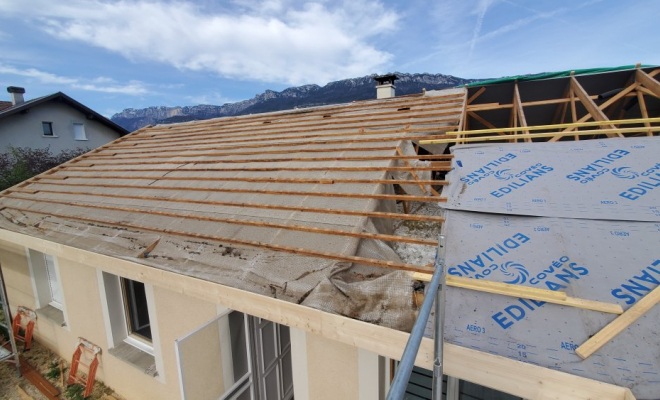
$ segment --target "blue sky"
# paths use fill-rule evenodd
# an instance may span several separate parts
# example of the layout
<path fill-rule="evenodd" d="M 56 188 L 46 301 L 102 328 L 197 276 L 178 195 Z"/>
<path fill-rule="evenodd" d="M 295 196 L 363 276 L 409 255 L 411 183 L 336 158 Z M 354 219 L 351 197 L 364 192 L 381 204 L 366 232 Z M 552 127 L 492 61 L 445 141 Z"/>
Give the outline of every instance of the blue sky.
<path fill-rule="evenodd" d="M 0 86 L 25 86 L 27 99 L 61 90 L 108 117 L 125 108 L 140 108 L 156 105 L 222 104 L 249 98 L 268 89 L 279 91 L 290 86 L 313 83 L 322 85 L 330 81 L 390 71 L 444 73 L 466 78 L 483 78 L 561 70 L 642 63 L 660 65 L 660 36 L 657 31 L 660 1 L 582 0 L 437 0 L 433 1 L 311 0 L 306 1 L 284 0 L 177 1 L 145 0 L 105 1 L 96 0 L 0 0 Z M 0 99 L 9 100 L 3 88 Z"/>

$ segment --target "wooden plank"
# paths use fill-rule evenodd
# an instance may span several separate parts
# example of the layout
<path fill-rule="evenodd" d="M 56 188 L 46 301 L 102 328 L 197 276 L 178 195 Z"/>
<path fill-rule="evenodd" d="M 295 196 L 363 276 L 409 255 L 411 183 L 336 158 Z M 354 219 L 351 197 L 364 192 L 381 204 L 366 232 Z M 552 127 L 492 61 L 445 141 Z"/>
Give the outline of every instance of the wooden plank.
<path fill-rule="evenodd" d="M 344 167 L 267 167 L 231 168 L 214 168 L 210 169 L 182 168 L 172 168 L 168 171 L 201 171 L 232 172 L 262 172 L 285 171 L 336 171 L 353 172 L 378 171 L 450 171 L 451 167 L 447 163 L 440 166 L 432 167 L 421 166 L 412 168 L 406 167 L 396 167 L 388 166 L 378 167 L 366 166 Z M 146 161 L 124 162 L 114 163 L 110 162 L 100 163 L 84 163 L 80 162 L 73 165 L 66 165 L 70 168 L 75 167 L 97 167 L 99 172 L 104 171 L 103 166 L 109 166 L 148 165 L 194 165 L 217 164 L 215 160 L 174 161 L 169 160 L 163 161 Z M 442 135 L 443 139 L 446 136 Z"/>
<path fill-rule="evenodd" d="M 469 117 L 470 116 L 485 126 L 486 126 L 490 129 L 496 129 L 498 128 L 474 112 L 470 111 L 468 113 Z M 452 133 L 447 133 L 450 134 L 454 134 L 454 132 L 450 132 Z"/>
<path fill-rule="evenodd" d="M 636 80 L 647 89 L 651 92 L 657 97 L 660 97 L 660 83 L 648 74 L 641 69 L 637 69 L 636 74 Z"/>
<path fill-rule="evenodd" d="M 210 217 L 202 215 L 192 214 L 186 214 L 134 208 L 114 206 L 107 206 L 98 204 L 86 203 L 79 201 L 72 202 L 53 200 L 42 198 L 30 198 L 11 194 L 3 197 L 11 199 L 15 199 L 40 203 L 55 204 L 100 210 L 129 212 L 136 214 L 154 215 L 200 221 L 266 228 L 306 232 L 310 233 L 378 240 L 408 243 L 431 246 L 437 246 L 436 241 L 403 236 L 364 232 L 356 232 L 314 227 L 310 226 L 290 224 L 284 224 L 244 219 Z M 143 251 L 147 253 L 151 252 L 158 242 L 156 242 Z"/>
<path fill-rule="evenodd" d="M 552 119 L 552 124 L 563 123 L 565 118 L 568 102 L 561 102 L 563 103 L 558 103 L 556 108 L 555 113 Z M 565 90 L 562 96 L 562 99 L 566 99 L 569 97 L 570 81 L 567 85 Z"/>
<path fill-rule="evenodd" d="M 617 304 L 578 298 L 568 296 L 563 292 L 553 291 L 545 289 L 541 289 L 525 286 L 509 284 L 485 280 L 480 280 L 469 278 L 453 276 L 446 277 L 446 284 L 450 286 L 483 292 L 514 297 L 543 301 L 554 304 L 614 314 L 622 314 L 623 310 L 621 306 Z M 411 278 L 426 282 L 430 282 L 431 274 L 413 273 Z"/>
<path fill-rule="evenodd" d="M 629 94 L 639 86 L 639 83 L 633 83 L 617 94 L 601 104 L 598 108 L 602 111 L 601 112 L 611 105 L 615 103 L 623 97 Z M 579 119 L 577 122 L 582 123 L 586 121 L 591 118 L 591 114 L 587 114 Z M 578 125 L 574 126 L 568 127 L 563 131 L 570 131 L 574 130 L 577 126 Z M 616 124 L 621 124 L 621 122 L 614 122 L 610 120 L 611 123 Z M 619 121 L 624 120 L 622 118 L 620 118 Z"/>
<path fill-rule="evenodd" d="M 471 96 L 470 97 L 467 101 L 466 104 L 468 105 L 470 104 L 477 98 L 486 91 L 486 87 L 481 87 L 480 89 Z"/>
<path fill-rule="evenodd" d="M 141 180 L 159 181 L 163 180 L 180 181 L 226 181 L 249 182 L 281 183 L 304 184 L 326 184 L 330 185 L 338 183 L 353 184 L 410 184 L 411 180 L 381 179 L 355 179 L 333 178 L 324 179 L 304 178 L 276 178 L 266 177 L 262 178 L 248 177 L 182 177 L 162 176 L 158 177 L 150 176 L 101 175 L 89 175 L 87 174 L 75 175 L 70 172 L 146 172 L 149 170 L 139 169 L 104 169 L 101 171 L 91 168 L 78 168 L 69 170 L 67 174 L 50 175 L 46 177 L 35 176 L 35 180 L 46 179 L 58 179 L 62 180 L 71 179 L 97 179 L 101 180 L 106 179 Z M 444 180 L 419 180 L 418 182 L 428 185 L 448 185 L 448 181 Z M 169 170 L 175 172 L 178 170 Z"/>
<path fill-rule="evenodd" d="M 561 128 L 570 128 L 600 126 L 611 124 L 640 124 L 645 122 L 649 122 L 653 123 L 660 122 L 660 116 L 659 118 L 655 118 L 643 119 L 645 118 L 599 121 L 587 122 L 581 121 L 574 123 L 529 126 L 525 128 L 504 128 L 486 129 L 466 131 L 446 132 L 445 136 L 461 134 L 475 134 L 498 133 L 516 130 L 520 131 L 524 129 L 532 131 L 539 130 L 547 130 Z"/>
<path fill-rule="evenodd" d="M 213 138 L 220 142 L 226 142 L 249 141 L 249 137 L 272 136 L 287 138 L 281 134 L 300 133 L 306 133 L 324 131 L 348 130 L 354 128 L 389 127 L 399 124 L 422 124 L 446 122 L 457 120 L 461 110 L 457 107 L 447 108 L 453 111 L 426 113 L 416 115 L 387 117 L 383 117 L 371 120 L 364 119 L 352 121 L 316 122 L 312 124 L 297 125 L 292 127 L 283 127 L 279 130 L 270 129 L 262 126 L 257 128 L 244 129 L 234 131 L 238 133 L 245 133 L 244 135 L 225 138 L 217 131 L 202 130 L 196 133 L 193 127 L 188 126 L 185 132 L 192 132 L 171 137 L 167 136 L 155 138 L 142 137 L 138 139 L 134 138 L 126 142 L 128 147 L 130 143 L 148 145 L 160 143 L 183 143 L 202 138 Z M 238 137 L 243 139 L 236 139 Z"/>
<path fill-rule="evenodd" d="M 183 188 L 179 187 L 148 185 L 97 184 L 93 184 L 71 183 L 59 181 L 56 183 L 45 182 L 46 178 L 39 179 L 38 185 L 52 185 L 60 187 L 67 186 L 77 187 L 139 189 L 151 190 L 190 191 L 233 193 L 248 193 L 295 196 L 334 197 L 365 199 L 394 200 L 409 201 L 436 202 L 447 202 L 446 198 L 438 198 L 434 196 L 391 195 L 387 194 L 368 194 L 346 193 L 338 193 L 310 191 L 282 191 L 255 189 L 230 189 L 210 187 L 189 187 Z M 144 200 L 153 199 L 158 199 L 153 197 L 145 197 Z M 212 204 L 210 201 L 205 204 Z"/>
<path fill-rule="evenodd" d="M 572 90 L 591 116 L 595 121 L 608 121 L 609 119 L 590 97 L 575 77 L 571 75 L 571 86 Z M 612 132 L 614 133 L 607 133 L 607 137 L 623 137 L 622 133 L 617 131 Z M 617 129 L 613 124 L 609 124 L 608 127 L 612 129 Z"/>
<path fill-rule="evenodd" d="M 519 297 L 543 301 L 564 301 L 567 297 L 566 293 L 562 292 L 517 285 L 503 283 L 481 279 L 477 279 L 454 276 L 446 276 L 446 284 L 450 286 L 478 291 L 515 297 Z"/>
<path fill-rule="evenodd" d="M 421 140 L 434 137 L 431 135 L 423 135 L 421 136 L 407 135 L 391 137 L 372 138 L 319 140 L 277 143 L 266 143 L 248 144 L 224 146 L 218 147 L 223 150 L 232 149 L 262 148 L 283 147 L 308 146 L 322 144 L 326 145 L 329 144 L 367 143 L 397 142 L 403 140 Z M 123 146 L 112 146 L 117 151 L 124 148 L 135 149 L 140 149 L 144 147 L 132 146 L 133 147 Z M 167 144 L 158 146 L 160 148 L 181 146 L 182 144 Z M 435 132 L 444 132 L 447 129 L 435 128 Z M 199 144 L 214 144 L 215 142 L 196 143 Z M 192 141 L 189 141 L 184 144 L 192 144 Z M 151 146 L 144 146 L 151 149 Z M 443 135 L 434 135 L 438 137 Z"/>
<path fill-rule="evenodd" d="M 660 286 L 654 289 L 649 293 L 638 301 L 622 314 L 586 341 L 575 350 L 576 354 L 583 359 L 587 358 L 597 351 L 616 337 L 620 333 L 626 329 L 638 319 L 660 302 Z"/>
<path fill-rule="evenodd" d="M 423 107 L 460 102 L 463 94 L 455 94 L 451 95 L 433 98 L 426 98 L 422 100 L 412 100 L 408 99 L 400 101 L 380 102 L 365 106 L 357 103 L 336 107 L 328 106 L 295 111 L 289 110 L 273 113 L 233 117 L 225 117 L 195 122 L 194 124 L 174 124 L 154 127 L 144 134 L 152 137 L 163 136 L 174 136 L 180 132 L 187 133 L 191 127 L 197 128 L 236 127 L 247 126 L 268 121 L 273 124 L 295 123 L 296 120 L 303 120 L 315 117 L 329 115 L 333 118 L 357 116 L 361 115 L 337 115 L 341 114 L 353 114 L 359 111 L 378 110 L 387 110 L 382 113 L 372 113 L 376 115 L 393 113 L 392 109 L 404 106 L 415 107 L 415 111 L 424 111 Z"/>
<path fill-rule="evenodd" d="M 415 171 L 413 166 L 408 160 L 408 158 L 401 158 L 404 162 L 407 167 L 411 169 L 410 173 L 415 181 L 418 185 L 424 194 L 428 194 L 428 191 L 424 186 L 423 184 L 419 183 L 419 177 Z M 396 150 L 400 157 L 405 157 L 403 153 L 400 148 L 401 147 L 397 147 Z M 420 156 L 415 156 L 418 157 L 422 157 Z"/>
<path fill-rule="evenodd" d="M 18 233 L 0 229 L 0 240 L 27 247 L 87 266 L 93 266 L 105 272 L 143 282 L 178 293 L 214 303 L 241 312 L 318 335 L 325 338 L 356 347 L 393 359 L 399 360 L 409 337 L 408 333 L 348 318 L 277 299 L 237 289 L 212 282 L 85 250 Z M 445 342 L 444 362 L 445 370 L 448 375 L 469 381 L 524 398 L 599 400 L 627 400 L 624 388 L 463 347 Z M 433 340 L 424 337 L 415 362 L 418 367 L 433 369 Z"/>
<path fill-rule="evenodd" d="M 515 108 L 513 103 L 508 104 L 492 103 L 486 103 L 484 104 L 480 104 L 468 106 L 468 111 L 488 111 Z M 556 104 L 560 106 L 560 107 L 570 102 L 568 98 L 568 94 L 565 94 L 565 98 L 543 100 L 524 102 L 521 104 L 525 107 L 543 106 Z M 594 100 L 598 99 L 598 95 L 590 95 L 589 97 Z"/>
<path fill-rule="evenodd" d="M 357 152 L 365 153 L 385 151 L 395 151 L 396 145 L 390 145 L 387 146 L 351 147 L 319 148 L 303 149 L 283 149 L 233 152 L 215 152 L 220 156 L 256 155 L 275 154 L 312 153 Z M 220 150 L 222 147 L 192 147 L 180 146 L 176 148 L 164 149 L 160 149 L 129 151 L 133 149 L 123 149 L 118 151 L 115 149 L 108 149 L 107 154 L 103 152 L 94 154 L 99 157 L 115 158 L 118 155 L 155 154 L 174 153 L 179 154 L 183 152 L 194 151 L 198 150 L 213 151 Z"/>
<path fill-rule="evenodd" d="M 428 272 L 432 271 L 432 265 L 424 266 L 416 265 L 371 258 L 338 254 L 297 247 L 286 246 L 249 240 L 238 239 L 214 235 L 210 235 L 164 228 L 156 228 L 144 225 L 125 222 L 119 222 L 58 213 L 32 210 L 19 207 L 7 206 L 5 208 L 25 213 L 38 214 L 68 220 L 75 220 L 89 223 L 105 225 L 116 226 L 161 234 L 214 241 L 231 244 L 266 249 L 278 252 L 282 252 L 299 255 L 345 262 L 352 263 L 370 265 L 407 271 Z"/>
<path fill-rule="evenodd" d="M 570 92 L 571 106 L 571 114 L 572 122 L 575 123 L 577 122 L 577 114 L 575 97 L 575 93 L 571 88 Z M 550 139 L 550 143 L 557 140 L 561 137 L 557 137 Z M 579 140 L 579 136 L 575 134 L 574 139 L 575 140 Z"/>
<path fill-rule="evenodd" d="M 660 98 L 660 96 L 656 95 L 655 92 L 652 91 L 644 87 L 640 86 L 639 88 L 638 86 L 638 90 L 642 91 L 644 93 L 653 97 Z"/>
<path fill-rule="evenodd" d="M 522 128 L 527 128 L 528 125 L 526 119 L 521 99 L 517 81 L 514 85 L 514 102 L 517 108 L 517 116 L 520 124 Z M 523 133 L 528 134 L 531 132 L 527 129 L 523 129 Z M 524 140 L 527 142 L 531 142 L 531 139 L 528 138 Z"/>
<path fill-rule="evenodd" d="M 274 205 L 270 204 L 240 202 L 218 201 L 214 201 L 211 205 L 234 207 L 293 211 L 307 213 L 314 213 L 344 215 L 403 220 L 408 220 L 434 222 L 440 223 L 445 221 L 444 217 L 420 215 L 406 215 L 398 213 L 359 211 L 355 211 L 336 209 L 330 209 L 299 206 Z M 191 200 L 164 198 L 156 199 L 152 197 L 144 196 L 134 196 L 109 194 L 95 195 L 91 193 L 62 191 L 60 190 L 44 190 L 42 189 L 37 191 L 25 190 L 20 191 L 32 194 L 39 192 L 77 196 L 84 195 L 121 198 L 140 200 L 163 201 L 167 202 L 188 203 L 200 203 L 205 204 L 209 202 Z M 15 191 L 6 191 L 6 195 Z"/>
<path fill-rule="evenodd" d="M 396 133 L 396 131 L 391 130 L 373 130 L 365 131 L 364 127 L 380 126 L 381 127 L 390 127 L 398 124 L 392 123 L 385 124 L 373 124 L 367 125 L 361 124 L 356 126 L 342 127 L 336 129 L 324 128 L 313 128 L 302 130 L 271 131 L 263 132 L 255 129 L 249 133 L 242 135 L 235 135 L 230 138 L 224 138 L 220 135 L 214 132 L 204 132 L 197 134 L 191 134 L 190 138 L 176 139 L 160 139 L 136 140 L 137 144 L 143 145 L 148 144 L 154 145 L 164 143 L 179 143 L 186 144 L 192 141 L 203 139 L 212 138 L 216 144 L 236 143 L 249 142 L 258 137 L 261 141 L 276 140 L 284 140 L 352 136 L 364 136 Z M 449 114 L 451 118 L 436 119 L 419 122 L 420 125 L 432 123 L 440 124 L 444 123 L 450 126 L 456 121 L 459 110 Z M 340 130 L 349 132 L 327 133 L 323 133 L 330 130 Z M 406 123 L 409 127 L 410 123 L 406 120 L 400 120 Z M 136 145 L 127 145 L 123 147 L 133 147 Z M 291 133 L 303 133 L 305 134 L 294 135 Z M 359 128 L 357 132 L 351 131 L 356 128 Z"/>
<path fill-rule="evenodd" d="M 466 130 L 467 126 L 467 118 L 468 120 L 467 109 L 468 100 L 467 97 L 468 92 L 467 88 L 464 92 L 463 101 L 463 106 L 461 112 L 461 116 L 458 125 L 457 130 L 461 131 L 462 130 Z"/>
<path fill-rule="evenodd" d="M 107 150 L 111 155 L 126 154 L 159 154 L 169 152 L 179 152 L 201 150 L 212 151 L 224 150 L 227 146 L 217 146 L 216 141 L 204 141 L 197 143 L 189 142 L 175 146 L 171 145 L 140 147 L 133 146 L 115 147 Z M 344 151 L 358 151 L 362 152 L 394 150 L 396 146 L 392 145 L 387 146 L 331 147 L 324 147 L 297 149 L 288 149 L 286 150 L 278 149 L 258 151 L 238 151 L 224 152 L 226 156 L 237 155 L 272 154 L 307 153 L 318 153 Z M 402 129 L 396 129 L 388 131 L 378 131 L 382 133 L 387 134 L 394 132 L 403 133 L 429 133 L 438 131 L 437 127 L 419 128 L 406 130 Z M 353 136 L 359 136 L 358 132 Z"/>
<path fill-rule="evenodd" d="M 563 132 L 536 133 L 516 135 L 487 136 L 483 137 L 472 137 L 457 139 L 456 138 L 450 139 L 422 140 L 420 144 L 453 143 L 457 142 L 459 140 L 465 142 L 478 142 L 497 141 L 508 140 L 508 138 L 520 139 L 527 138 L 548 138 L 558 136 L 570 136 L 577 135 L 581 136 L 592 135 L 601 135 L 615 133 L 632 133 L 645 132 L 650 129 L 655 132 L 660 131 L 660 127 L 653 127 L 649 128 L 643 127 L 639 127 L 635 128 L 622 128 L 610 129 L 590 130 L 571 132 L 561 131 Z"/>
<path fill-rule="evenodd" d="M 646 104 L 643 93 L 640 90 L 636 91 L 641 114 L 643 118 L 648 119 L 649 117 L 648 111 L 646 105 Z M 652 130 L 648 130 L 647 132 L 647 136 L 653 136 Z M 644 122 L 645 127 L 649 127 L 651 126 L 649 122 Z"/>
<path fill-rule="evenodd" d="M 217 163 L 252 163 L 256 162 L 263 163 L 288 162 L 312 162 L 335 161 L 344 162 L 363 161 L 412 160 L 420 159 L 423 160 L 440 160 L 451 159 L 451 156 L 442 154 L 438 155 L 403 155 L 402 153 L 398 156 L 393 155 L 381 156 L 367 156 L 345 157 L 338 156 L 334 157 L 309 157 L 265 158 L 233 159 L 227 159 L 213 160 Z M 168 159 L 175 158 L 200 157 L 214 157 L 218 156 L 223 157 L 225 155 L 221 153 L 217 155 L 214 153 L 188 153 L 186 154 L 162 155 L 150 155 L 149 159 L 160 158 Z M 112 161 L 122 159 L 135 159 L 141 157 L 128 156 L 130 157 L 113 157 L 109 158 L 103 157 L 91 157 L 85 159 L 93 163 L 96 160 L 108 160 Z"/>
<path fill-rule="evenodd" d="M 49 400 L 57 400 L 60 393 L 60 391 L 42 376 L 37 371 L 21 354 L 19 357 L 21 375 L 32 384 Z"/>

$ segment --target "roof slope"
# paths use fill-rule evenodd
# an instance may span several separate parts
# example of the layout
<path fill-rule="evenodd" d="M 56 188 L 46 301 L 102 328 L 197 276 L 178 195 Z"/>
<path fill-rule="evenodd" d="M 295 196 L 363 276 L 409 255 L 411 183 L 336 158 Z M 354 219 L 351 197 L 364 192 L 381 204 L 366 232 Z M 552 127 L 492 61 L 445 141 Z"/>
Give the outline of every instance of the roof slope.
<path fill-rule="evenodd" d="M 407 97 L 172 125 L 155 126 L 135 132 L 4 192 L 0 198 L 0 227 L 61 243 L 268 295 L 391 326 L 412 322 L 410 277 L 380 267 L 429 272 L 428 266 L 404 264 L 388 245 L 396 241 L 435 246 L 433 241 L 391 235 L 393 222 L 409 219 L 429 220 L 429 217 L 395 213 L 396 200 L 441 201 L 440 197 L 427 190 L 431 171 L 446 169 L 446 155 L 430 156 L 411 155 L 410 140 L 428 138 L 457 128 L 466 92 L 459 89 Z M 367 315 L 377 300 L 358 297 L 389 290 L 400 304 L 388 305 L 392 312 L 406 312 L 408 318 Z M 332 305 L 328 298 L 346 297 L 354 283 L 375 286 L 353 291 L 356 297 Z M 395 194 L 392 183 L 400 183 L 408 193 Z M 428 181 L 410 185 L 414 165 L 414 177 Z M 351 266 L 360 266 L 332 280 Z"/>
<path fill-rule="evenodd" d="M 87 116 L 87 118 L 95 120 L 104 125 L 118 132 L 121 137 L 129 133 L 127 130 L 113 122 L 109 119 L 100 114 L 65 94 L 61 92 L 58 92 L 53 94 L 32 99 L 16 105 L 9 103 L 9 107 L 3 107 L 4 102 L 0 102 L 0 119 L 22 112 L 31 108 L 50 101 L 60 101 L 76 109 Z"/>

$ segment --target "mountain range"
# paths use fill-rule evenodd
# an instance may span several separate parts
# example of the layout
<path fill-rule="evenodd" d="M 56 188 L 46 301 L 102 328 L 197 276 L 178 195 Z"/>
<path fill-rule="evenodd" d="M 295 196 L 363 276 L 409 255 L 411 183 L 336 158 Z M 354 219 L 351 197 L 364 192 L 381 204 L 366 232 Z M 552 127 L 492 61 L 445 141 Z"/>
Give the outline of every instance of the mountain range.
<path fill-rule="evenodd" d="M 342 103 L 359 100 L 374 99 L 376 95 L 374 74 L 362 77 L 342 80 L 328 83 L 324 86 L 312 85 L 306 85 L 288 88 L 280 92 L 268 90 L 250 99 L 233 103 L 228 103 L 220 106 L 214 105 L 179 106 L 174 107 L 156 106 L 140 109 L 128 108 L 112 116 L 111 120 L 130 131 L 135 130 L 147 125 L 173 123 L 249 114 Z M 397 95 L 420 93 L 422 89 L 433 90 L 457 86 L 476 81 L 475 79 L 464 79 L 449 75 L 421 73 L 421 74 L 396 73 L 399 79 L 395 83 Z"/>

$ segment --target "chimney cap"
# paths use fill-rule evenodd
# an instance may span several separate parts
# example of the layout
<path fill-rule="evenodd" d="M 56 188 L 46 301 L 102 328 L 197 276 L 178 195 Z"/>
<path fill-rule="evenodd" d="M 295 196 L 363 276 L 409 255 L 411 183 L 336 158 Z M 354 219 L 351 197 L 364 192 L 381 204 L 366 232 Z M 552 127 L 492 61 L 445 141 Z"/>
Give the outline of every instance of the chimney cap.
<path fill-rule="evenodd" d="M 25 93 L 25 89 L 22 87 L 10 86 L 8 87 L 7 88 L 7 92 L 10 93 L 16 93 L 23 94 Z"/>
<path fill-rule="evenodd" d="M 375 76 L 373 79 L 377 81 L 379 85 L 390 84 L 394 84 L 395 80 L 399 79 L 397 75 L 395 74 L 384 74 L 386 75 Z"/>

